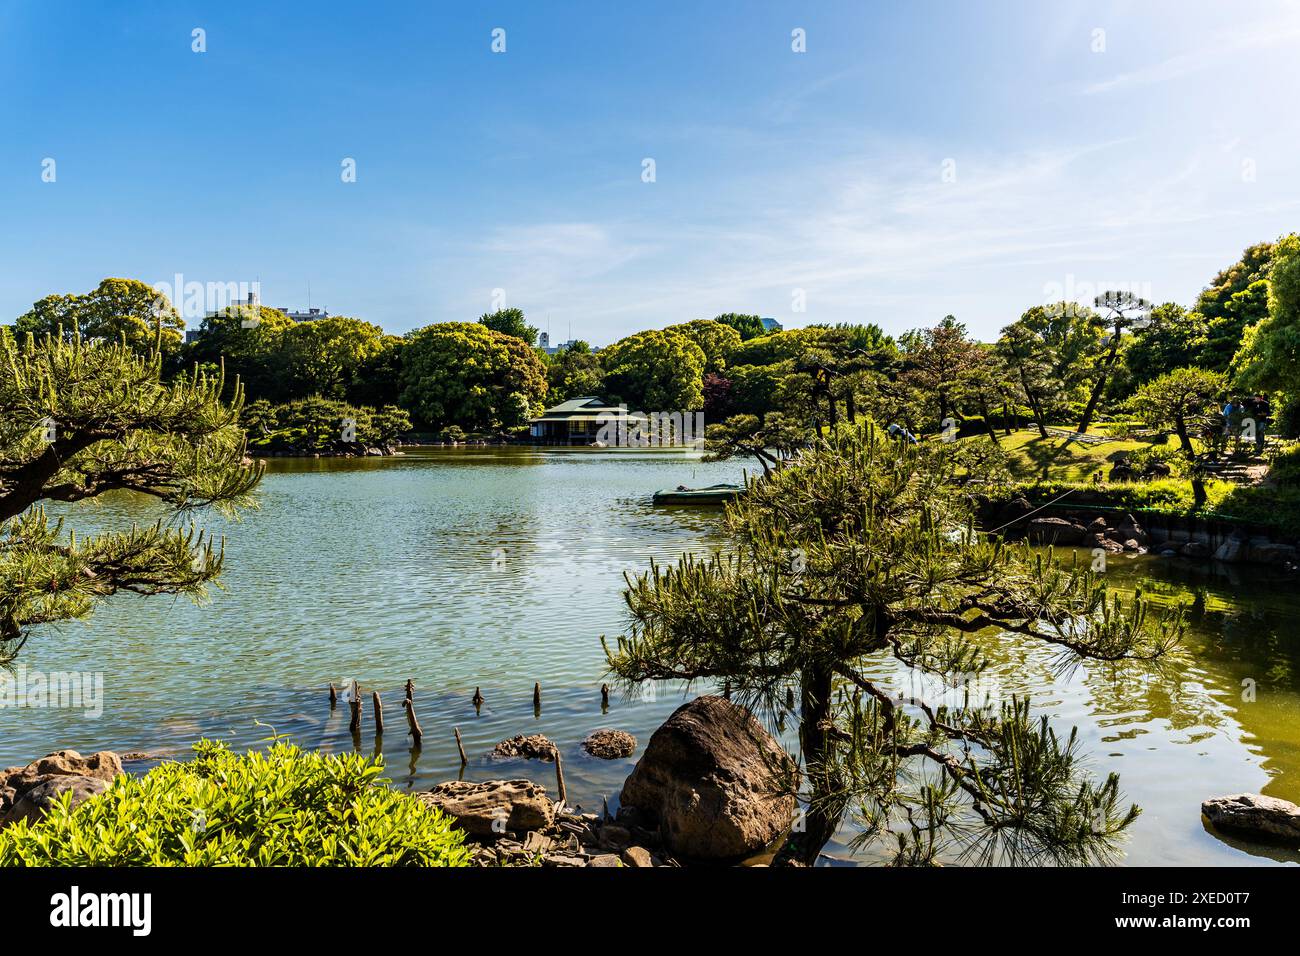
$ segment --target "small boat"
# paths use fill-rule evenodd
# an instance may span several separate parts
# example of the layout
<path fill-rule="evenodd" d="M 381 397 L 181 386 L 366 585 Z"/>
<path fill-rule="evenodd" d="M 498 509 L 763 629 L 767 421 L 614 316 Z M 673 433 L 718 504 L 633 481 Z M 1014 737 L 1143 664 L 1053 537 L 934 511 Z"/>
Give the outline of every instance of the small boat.
<path fill-rule="evenodd" d="M 656 505 L 709 505 L 724 504 L 737 498 L 744 490 L 743 486 L 731 484 L 718 484 L 702 488 L 688 488 L 682 485 L 675 489 L 664 489 L 654 493 L 652 502 Z"/>

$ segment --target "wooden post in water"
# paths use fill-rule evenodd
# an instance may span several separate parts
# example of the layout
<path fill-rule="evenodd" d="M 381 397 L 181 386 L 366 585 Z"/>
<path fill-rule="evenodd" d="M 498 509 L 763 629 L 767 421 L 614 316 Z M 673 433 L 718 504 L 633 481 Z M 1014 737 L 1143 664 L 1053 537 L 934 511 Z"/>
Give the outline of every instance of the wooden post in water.
<path fill-rule="evenodd" d="M 381 698 L 378 690 L 372 693 L 374 716 L 376 727 L 376 736 L 382 736 L 384 729 L 384 722 Z"/>
<path fill-rule="evenodd" d="M 460 732 L 458 727 L 454 727 L 454 733 L 460 757 L 462 768 L 468 764 L 468 759 L 465 752 Z"/>
<path fill-rule="evenodd" d="M 601 689 L 601 705 L 603 711 L 608 709 L 609 703 L 609 689 L 607 684 L 602 684 Z"/>
<path fill-rule="evenodd" d="M 533 705 L 535 713 L 539 713 L 541 708 L 541 699 L 540 684 L 539 682 L 535 682 L 533 693 Z"/>
<path fill-rule="evenodd" d="M 405 687 L 405 699 L 409 701 L 413 701 L 413 693 L 414 685 L 412 679 L 407 679 Z"/>
<path fill-rule="evenodd" d="M 359 685 L 354 679 L 351 689 L 351 698 L 349 702 L 351 713 L 349 728 L 353 733 L 359 733 L 361 728 L 362 712 L 362 706 L 360 698 Z"/>
<path fill-rule="evenodd" d="M 555 750 L 556 773 L 559 801 L 562 805 L 567 805 L 567 795 L 563 773 L 561 756 L 558 746 Z"/>
<path fill-rule="evenodd" d="M 410 735 L 413 737 L 414 745 L 417 749 L 421 747 L 422 741 L 422 730 L 419 724 L 416 716 L 412 699 L 407 698 L 403 701 L 407 716 L 409 731 Z"/>
<path fill-rule="evenodd" d="M 329 702 L 332 708 L 337 704 L 337 691 L 335 685 L 331 682 L 329 685 Z"/>

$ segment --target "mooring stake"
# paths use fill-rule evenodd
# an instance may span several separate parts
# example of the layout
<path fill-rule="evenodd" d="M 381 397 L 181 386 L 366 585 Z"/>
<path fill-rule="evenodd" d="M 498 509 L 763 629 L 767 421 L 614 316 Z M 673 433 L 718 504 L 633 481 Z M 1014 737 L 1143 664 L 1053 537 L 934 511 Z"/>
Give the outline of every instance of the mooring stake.
<path fill-rule="evenodd" d="M 361 727 L 362 713 L 362 707 L 358 683 L 353 680 L 351 688 L 351 698 L 349 702 L 351 713 L 349 728 L 353 733 L 358 733 Z"/>
<path fill-rule="evenodd" d="M 468 759 L 465 752 L 460 732 L 458 727 L 454 727 L 454 733 L 461 761 L 462 768 L 468 764 Z"/>
<path fill-rule="evenodd" d="M 384 729 L 384 722 L 381 697 L 378 691 L 374 691 L 372 695 L 375 724 L 376 724 L 376 736 L 382 736 Z"/>
<path fill-rule="evenodd" d="M 422 731 L 417 719 L 412 699 L 408 698 L 404 700 L 404 706 L 408 721 L 409 732 L 413 739 L 416 748 L 420 748 L 422 741 Z"/>

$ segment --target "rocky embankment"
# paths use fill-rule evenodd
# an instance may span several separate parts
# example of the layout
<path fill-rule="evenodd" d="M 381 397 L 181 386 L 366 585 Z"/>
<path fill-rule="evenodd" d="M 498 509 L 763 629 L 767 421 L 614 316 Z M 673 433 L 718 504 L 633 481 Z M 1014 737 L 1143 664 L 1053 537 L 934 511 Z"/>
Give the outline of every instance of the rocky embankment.
<path fill-rule="evenodd" d="M 73 803 L 78 804 L 107 790 L 116 776 L 124 772 L 119 755 L 110 751 L 102 751 L 84 757 L 76 751 L 60 750 L 23 767 L 12 767 L 0 770 L 0 828 L 25 819 L 37 819 L 43 816 L 56 799 L 66 792 L 71 792 Z"/>
<path fill-rule="evenodd" d="M 1130 513 L 1119 510 L 1072 510 L 1067 506 L 1037 507 L 1025 498 L 1019 498 L 998 507 L 985 509 L 984 526 L 995 531 L 1008 541 L 1028 540 L 1033 543 L 1092 550 L 1098 548 L 1113 553 L 1151 553 L 1163 556 L 1236 563 L 1266 564 L 1294 570 L 1300 563 L 1300 548 L 1293 542 L 1280 540 L 1247 527 L 1177 516 L 1149 515 L 1141 523 Z"/>
<path fill-rule="evenodd" d="M 257 456 L 277 458 L 290 457 L 323 458 L 330 457 L 369 457 L 392 456 L 403 454 L 396 445 L 365 445 L 361 443 L 340 443 L 324 450 L 313 449 L 309 450 L 290 447 L 274 449 L 253 449 Z"/>
<path fill-rule="evenodd" d="M 623 788 L 616 814 L 586 812 L 551 798 L 543 785 L 526 779 L 448 782 L 414 797 L 452 816 L 466 835 L 474 863 L 479 866 L 604 867 L 670 867 L 693 863 L 761 865 L 797 819 L 798 805 L 790 792 L 798 780 L 791 758 L 748 712 L 719 697 L 703 696 L 680 707 L 655 733 Z M 27 765 L 0 770 L 0 827 L 42 817 L 61 794 L 71 791 L 74 806 L 102 794 L 123 771 L 120 756 L 107 750 L 86 756 L 64 749 Z M 1238 794 L 1204 801 L 1200 811 L 1215 829 L 1261 843 L 1300 846 L 1300 805 L 1258 794 Z M 554 761 L 555 745 L 537 736 L 516 738 L 509 750 L 524 749 Z M 619 731 L 599 731 L 605 743 L 621 754 L 631 736 Z M 771 768 L 776 768 L 786 784 L 774 787 Z"/>
<path fill-rule="evenodd" d="M 616 814 L 583 812 L 551 799 L 542 785 L 526 780 L 446 783 L 416 797 L 454 817 L 472 841 L 475 861 L 481 865 L 538 865 L 555 867 L 616 866 L 672 866 L 692 862 L 735 863 L 754 859 L 784 835 L 795 820 L 797 805 L 792 794 L 773 795 L 768 768 L 785 765 L 792 775 L 795 767 L 775 739 L 745 710 L 719 697 L 703 696 L 682 706 L 653 734 L 641 759 L 625 782 Z M 557 748 L 548 739 L 537 736 L 512 738 L 497 745 L 493 754 L 553 761 Z M 622 731 L 592 733 L 582 744 L 587 752 L 610 759 L 631 754 L 636 739 Z"/>

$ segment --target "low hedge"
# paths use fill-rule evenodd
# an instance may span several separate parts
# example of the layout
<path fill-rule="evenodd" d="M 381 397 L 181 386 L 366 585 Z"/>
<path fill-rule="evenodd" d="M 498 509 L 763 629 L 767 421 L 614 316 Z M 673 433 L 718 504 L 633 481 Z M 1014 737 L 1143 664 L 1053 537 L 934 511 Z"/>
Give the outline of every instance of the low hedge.
<path fill-rule="evenodd" d="M 1015 484 L 997 498 L 1000 502 L 1023 496 L 1035 505 L 1042 505 L 1069 492 L 1059 503 L 1063 509 L 1076 504 L 1242 523 L 1270 530 L 1289 537 L 1300 537 L 1300 486 L 1243 486 L 1232 482 L 1212 480 L 1206 482 L 1207 501 L 1203 508 L 1196 511 L 1190 480 L 1172 478 L 1142 482 L 1108 483 L 1100 486 L 1089 482 L 1048 482 Z"/>
<path fill-rule="evenodd" d="M 141 777 L 119 777 L 105 793 L 73 808 L 68 794 L 39 822 L 22 821 L 0 831 L 0 866 L 467 866 L 470 862 L 463 835 L 444 814 L 390 788 L 382 778 L 382 762 L 353 754 L 332 755 L 308 752 L 284 742 L 274 743 L 268 751 L 236 755 L 219 742 L 203 740 L 194 745 L 195 760 L 163 764 Z"/>

